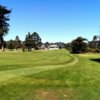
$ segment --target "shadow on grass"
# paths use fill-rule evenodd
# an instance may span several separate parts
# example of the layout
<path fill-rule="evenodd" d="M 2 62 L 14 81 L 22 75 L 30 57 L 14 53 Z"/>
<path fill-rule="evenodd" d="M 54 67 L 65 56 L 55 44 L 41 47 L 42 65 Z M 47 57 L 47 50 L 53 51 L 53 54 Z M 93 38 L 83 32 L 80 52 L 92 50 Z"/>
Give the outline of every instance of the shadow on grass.
<path fill-rule="evenodd" d="M 90 59 L 90 60 L 100 63 L 100 58 L 96 58 L 98 59 Z"/>

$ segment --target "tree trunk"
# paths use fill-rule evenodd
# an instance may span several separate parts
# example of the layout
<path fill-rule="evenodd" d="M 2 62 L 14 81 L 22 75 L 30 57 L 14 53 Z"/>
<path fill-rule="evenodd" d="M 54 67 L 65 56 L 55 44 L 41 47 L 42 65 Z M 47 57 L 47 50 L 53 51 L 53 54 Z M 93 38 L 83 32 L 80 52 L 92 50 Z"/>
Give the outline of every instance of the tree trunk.
<path fill-rule="evenodd" d="M 3 44 L 2 47 L 2 52 L 6 51 L 5 50 Z"/>

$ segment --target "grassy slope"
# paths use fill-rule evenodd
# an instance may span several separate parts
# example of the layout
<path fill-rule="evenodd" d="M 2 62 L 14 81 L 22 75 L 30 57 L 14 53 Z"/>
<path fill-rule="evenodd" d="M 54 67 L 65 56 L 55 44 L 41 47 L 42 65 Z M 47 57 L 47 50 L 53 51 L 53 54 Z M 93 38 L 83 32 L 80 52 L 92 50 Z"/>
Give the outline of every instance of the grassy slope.
<path fill-rule="evenodd" d="M 1 64 L 0 68 L 1 72 L 4 71 L 23 68 L 37 67 L 41 65 L 43 65 L 41 67 L 48 65 L 60 66 L 59 65 L 59 64 L 65 66 L 54 70 L 43 71 L 39 73 L 33 74 L 29 74 L 22 76 L 17 77 L 0 83 L 0 100 L 46 100 L 100 100 L 100 95 L 99 97 L 100 91 L 100 63 L 96 62 L 91 60 L 91 58 L 99 58 L 100 60 L 100 54 L 94 55 L 90 54 L 80 55 L 73 55 L 76 56 L 79 58 L 79 62 L 76 64 L 72 66 L 66 67 L 67 65 L 67 63 L 71 62 L 72 58 L 65 53 L 67 52 L 63 50 L 61 51 L 53 51 L 45 52 L 37 51 L 39 52 L 20 54 L 22 53 L 8 53 L 0 54 L 0 65 Z M 4 60 L 7 62 L 6 64 L 4 61 Z M 1 60 L 1 57 L 2 58 L 4 59 Z M 23 59 L 20 58 L 22 57 Z"/>

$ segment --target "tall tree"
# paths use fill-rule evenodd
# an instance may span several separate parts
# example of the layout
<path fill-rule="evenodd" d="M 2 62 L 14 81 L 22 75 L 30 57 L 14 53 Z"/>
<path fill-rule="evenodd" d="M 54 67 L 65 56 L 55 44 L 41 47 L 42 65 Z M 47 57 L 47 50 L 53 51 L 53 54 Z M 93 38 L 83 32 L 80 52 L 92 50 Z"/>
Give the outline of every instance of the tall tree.
<path fill-rule="evenodd" d="M 32 34 L 32 38 L 34 43 L 34 45 L 33 45 L 35 49 L 39 49 L 41 45 L 42 44 L 41 39 L 38 33 L 37 32 L 33 32 Z"/>
<path fill-rule="evenodd" d="M 49 48 L 50 43 L 48 42 L 46 42 L 45 45 L 46 48 Z"/>
<path fill-rule="evenodd" d="M 98 42 L 99 44 L 98 40 L 98 38 L 99 40 L 98 35 L 94 35 L 93 38 L 93 39 L 89 44 L 90 48 L 92 48 L 97 49 L 98 47 Z"/>
<path fill-rule="evenodd" d="M 83 42 L 87 40 L 87 39 L 80 37 L 78 37 L 78 38 L 72 41 L 71 44 L 72 52 L 74 53 L 78 53 L 85 52 L 87 49 L 87 43 Z"/>
<path fill-rule="evenodd" d="M 15 46 L 16 50 L 20 48 L 21 48 L 21 39 L 20 41 L 19 36 L 16 36 L 15 41 Z"/>
<path fill-rule="evenodd" d="M 98 37 L 96 34 L 94 37 L 93 35 L 93 41 L 97 41 Z"/>
<path fill-rule="evenodd" d="M 3 36 L 7 34 L 9 30 L 9 23 L 8 25 L 9 18 L 8 14 L 12 13 L 11 12 L 11 10 L 9 10 L 5 7 L 1 5 L 0 6 L 0 43 L 2 44 L 0 44 L 3 48 L 4 39 L 3 41 Z"/>
<path fill-rule="evenodd" d="M 40 36 L 39 37 L 38 33 L 34 32 L 31 34 L 29 31 L 28 34 L 26 36 L 25 41 L 25 45 L 28 49 L 30 52 L 32 48 L 36 49 L 40 49 L 39 48 L 41 45 L 42 44 Z"/>
<path fill-rule="evenodd" d="M 24 43 L 28 50 L 29 51 L 31 51 L 32 48 L 34 43 L 33 42 L 32 37 L 30 32 L 28 32 L 27 36 L 26 34 L 25 42 Z"/>
<path fill-rule="evenodd" d="M 11 50 L 15 49 L 15 40 L 9 40 L 11 41 L 7 41 L 7 48 Z"/>

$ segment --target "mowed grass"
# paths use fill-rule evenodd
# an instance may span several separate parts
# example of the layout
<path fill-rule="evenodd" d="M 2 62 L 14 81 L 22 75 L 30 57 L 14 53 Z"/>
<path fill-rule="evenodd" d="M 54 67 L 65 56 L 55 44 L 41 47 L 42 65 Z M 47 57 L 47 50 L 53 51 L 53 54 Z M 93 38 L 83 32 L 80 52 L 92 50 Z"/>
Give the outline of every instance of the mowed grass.
<path fill-rule="evenodd" d="M 1 76 L 0 83 L 0 100 L 100 100 L 100 64 L 99 62 L 100 58 L 100 54 L 81 54 L 75 55 L 69 54 L 69 52 L 65 50 L 56 50 L 52 51 L 36 51 L 28 53 L 27 51 L 26 53 L 16 52 L 17 53 L 12 52 L 4 53 L 0 53 L 0 78 Z M 77 56 L 78 60 L 78 63 L 77 61 L 75 62 Z"/>
<path fill-rule="evenodd" d="M 33 67 L 49 65 L 59 65 L 66 64 L 66 63 L 71 61 L 73 59 L 69 56 L 64 56 L 68 54 L 67 53 L 61 50 L 62 51 L 54 50 L 56 51 L 51 52 L 53 51 L 40 51 L 28 52 L 24 53 L 18 52 L 6 52 L 0 53 L 0 63 L 1 67 L 0 65 L 0 70 L 7 70 L 19 68 L 24 68 Z"/>

